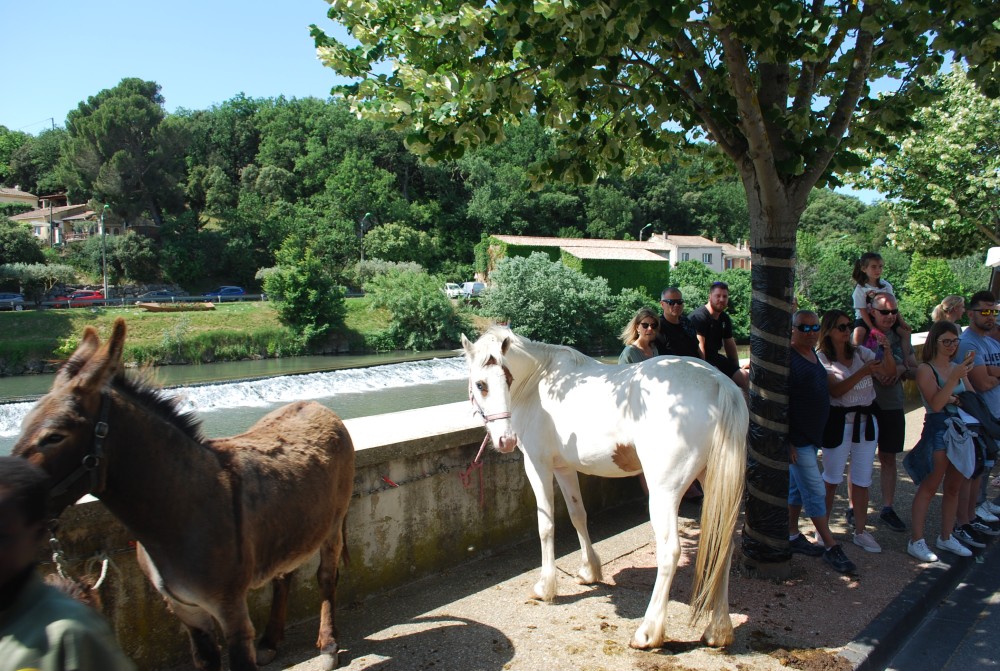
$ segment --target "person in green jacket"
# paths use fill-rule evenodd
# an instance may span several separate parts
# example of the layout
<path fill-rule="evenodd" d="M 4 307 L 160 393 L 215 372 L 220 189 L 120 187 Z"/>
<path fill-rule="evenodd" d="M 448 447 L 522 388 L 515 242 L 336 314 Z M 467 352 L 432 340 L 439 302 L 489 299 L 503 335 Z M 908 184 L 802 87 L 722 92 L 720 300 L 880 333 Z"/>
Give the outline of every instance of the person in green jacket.
<path fill-rule="evenodd" d="M 35 564 L 42 543 L 46 538 L 46 513 L 50 480 L 46 473 L 23 458 L 0 456 L 0 671 L 135 671 L 135 666 L 122 652 L 108 623 L 101 614 L 42 581 Z"/>

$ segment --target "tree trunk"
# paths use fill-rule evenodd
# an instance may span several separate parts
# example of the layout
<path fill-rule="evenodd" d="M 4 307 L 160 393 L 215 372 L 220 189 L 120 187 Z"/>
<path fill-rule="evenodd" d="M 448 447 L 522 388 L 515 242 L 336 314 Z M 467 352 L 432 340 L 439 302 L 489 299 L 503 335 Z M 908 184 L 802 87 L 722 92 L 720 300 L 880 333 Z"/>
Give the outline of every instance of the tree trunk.
<path fill-rule="evenodd" d="M 768 193 L 749 169 L 743 176 L 750 214 L 752 266 L 751 273 L 752 294 L 750 319 L 751 323 L 750 422 L 744 527 L 742 533 L 742 564 L 744 568 L 763 577 L 785 578 L 790 574 L 787 501 L 789 480 L 787 435 L 788 431 L 788 375 L 795 258 L 795 233 L 806 198 L 790 194 L 788 189 L 779 188 L 780 193 Z"/>

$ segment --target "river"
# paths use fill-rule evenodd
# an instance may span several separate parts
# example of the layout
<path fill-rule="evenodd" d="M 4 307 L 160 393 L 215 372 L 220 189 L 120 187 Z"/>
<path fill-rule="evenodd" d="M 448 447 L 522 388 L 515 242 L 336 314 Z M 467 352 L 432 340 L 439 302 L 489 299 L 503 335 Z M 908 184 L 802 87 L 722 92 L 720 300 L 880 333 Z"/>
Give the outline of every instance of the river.
<path fill-rule="evenodd" d="M 201 420 L 204 435 L 214 437 L 234 434 L 245 430 L 268 411 L 294 400 L 314 399 L 332 409 L 345 419 L 460 401 L 467 398 L 467 370 L 464 359 L 448 350 L 433 353 L 322 357 L 309 357 L 156 368 L 155 377 L 170 395 L 180 397 L 182 409 L 196 413 Z M 53 375 L 0 378 L 0 454 L 9 454 L 19 433 L 22 420 L 39 396 L 51 387 Z"/>

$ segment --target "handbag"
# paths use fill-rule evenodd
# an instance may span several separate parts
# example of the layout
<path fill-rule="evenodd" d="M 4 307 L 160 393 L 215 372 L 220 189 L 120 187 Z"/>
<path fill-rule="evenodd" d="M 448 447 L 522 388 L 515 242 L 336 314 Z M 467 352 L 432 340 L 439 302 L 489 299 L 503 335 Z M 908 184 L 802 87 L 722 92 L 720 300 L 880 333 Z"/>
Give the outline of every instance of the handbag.
<path fill-rule="evenodd" d="M 971 478 L 975 470 L 977 449 L 973 439 L 979 434 L 974 433 L 958 416 L 949 416 L 945 421 L 946 429 L 944 435 L 947 458 L 966 479 Z"/>

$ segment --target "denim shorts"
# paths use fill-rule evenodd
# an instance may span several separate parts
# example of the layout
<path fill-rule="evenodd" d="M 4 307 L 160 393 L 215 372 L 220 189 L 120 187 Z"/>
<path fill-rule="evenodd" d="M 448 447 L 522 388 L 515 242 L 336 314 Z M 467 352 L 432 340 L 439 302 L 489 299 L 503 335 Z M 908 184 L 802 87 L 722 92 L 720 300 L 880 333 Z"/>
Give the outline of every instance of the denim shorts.
<path fill-rule="evenodd" d="M 796 464 L 789 464 L 789 485 L 788 504 L 792 506 L 801 506 L 806 517 L 822 517 L 826 515 L 825 488 L 819 469 L 817 455 L 818 447 L 811 445 L 795 448 L 797 456 Z"/>

